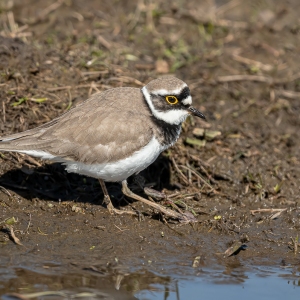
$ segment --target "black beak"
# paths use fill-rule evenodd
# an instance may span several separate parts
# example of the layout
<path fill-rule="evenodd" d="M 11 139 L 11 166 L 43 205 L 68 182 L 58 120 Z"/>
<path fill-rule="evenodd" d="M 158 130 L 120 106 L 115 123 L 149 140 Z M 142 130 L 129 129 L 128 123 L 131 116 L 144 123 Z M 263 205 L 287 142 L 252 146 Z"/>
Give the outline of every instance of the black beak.
<path fill-rule="evenodd" d="M 188 109 L 192 115 L 199 117 L 205 120 L 206 120 L 206 118 L 203 113 L 202 113 L 193 107 L 191 105 Z"/>

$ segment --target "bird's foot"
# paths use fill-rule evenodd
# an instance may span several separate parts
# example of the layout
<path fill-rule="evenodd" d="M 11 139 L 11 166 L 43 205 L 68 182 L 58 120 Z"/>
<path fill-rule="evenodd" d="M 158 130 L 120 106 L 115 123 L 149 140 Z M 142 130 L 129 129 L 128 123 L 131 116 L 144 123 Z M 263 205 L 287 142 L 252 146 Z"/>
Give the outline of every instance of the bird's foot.
<path fill-rule="evenodd" d="M 145 186 L 144 191 L 146 195 L 154 198 L 158 200 L 167 199 L 167 195 L 164 193 L 158 191 L 151 188 L 146 187 Z"/>
<path fill-rule="evenodd" d="M 143 190 L 146 195 L 154 198 L 158 200 L 165 199 L 167 198 L 167 195 L 163 193 L 148 187 L 145 187 L 145 178 L 139 174 L 136 174 L 133 179 L 133 182 L 137 184 L 141 189 L 142 190 Z"/>
<path fill-rule="evenodd" d="M 140 220 L 140 214 L 138 214 L 138 212 L 131 211 L 127 210 L 121 210 L 114 208 L 113 207 L 112 213 L 110 212 L 112 214 L 122 215 L 124 214 L 134 215 L 136 216 L 137 214 Z"/>
<path fill-rule="evenodd" d="M 196 219 L 191 213 L 187 212 L 184 213 L 171 210 L 163 206 L 149 200 L 145 199 L 140 196 L 135 194 L 128 188 L 126 180 L 125 179 L 122 183 L 122 191 L 124 195 L 131 198 L 142 202 L 156 209 L 162 213 L 172 218 L 178 219 L 180 222 L 185 223 L 196 222 L 197 220 Z"/>
<path fill-rule="evenodd" d="M 105 195 L 103 201 L 106 206 L 106 207 L 111 215 L 116 215 L 114 214 L 120 215 L 127 214 L 134 215 L 138 215 L 140 219 L 140 217 L 138 212 L 123 210 L 116 209 L 113 205 L 109 196 L 107 195 Z"/>
<path fill-rule="evenodd" d="M 108 210 L 110 214 L 114 214 L 114 211 L 115 209 L 113 205 L 109 196 L 110 195 L 104 195 L 103 203 L 107 206 L 106 207 Z"/>

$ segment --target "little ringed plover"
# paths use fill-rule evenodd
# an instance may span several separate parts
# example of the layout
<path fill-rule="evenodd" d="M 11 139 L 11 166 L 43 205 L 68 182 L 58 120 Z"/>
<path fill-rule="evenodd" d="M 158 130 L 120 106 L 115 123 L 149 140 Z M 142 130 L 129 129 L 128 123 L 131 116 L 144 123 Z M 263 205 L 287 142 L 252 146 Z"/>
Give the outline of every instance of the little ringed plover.
<path fill-rule="evenodd" d="M 161 152 L 174 144 L 178 138 L 181 130 L 181 125 L 190 114 L 205 119 L 204 115 L 192 106 L 192 99 L 189 88 L 186 83 L 174 77 L 163 77 L 151 81 L 141 89 L 130 87 L 115 88 L 94 94 L 90 98 L 49 122 L 38 127 L 23 132 L 0 138 L 0 151 L 19 152 L 39 158 L 63 163 L 67 171 L 93 177 L 98 179 L 103 190 L 105 201 L 110 212 L 123 213 L 112 206 L 104 181 L 110 182 L 121 181 L 123 193 L 127 196 L 148 204 L 168 215 L 175 218 L 184 219 L 185 217 L 178 213 L 141 197 L 131 192 L 128 187 L 126 179 L 130 176 L 138 173 L 154 162 Z"/>

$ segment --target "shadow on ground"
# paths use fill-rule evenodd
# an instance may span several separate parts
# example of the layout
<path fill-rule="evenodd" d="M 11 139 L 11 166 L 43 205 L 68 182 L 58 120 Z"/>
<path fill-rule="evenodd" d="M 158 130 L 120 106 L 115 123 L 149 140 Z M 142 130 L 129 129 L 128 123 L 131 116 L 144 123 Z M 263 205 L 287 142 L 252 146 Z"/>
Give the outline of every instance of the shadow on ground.
<path fill-rule="evenodd" d="M 93 93 L 114 87 L 125 86 L 141 87 L 152 79 L 165 74 L 175 75 L 189 84 L 193 98 L 193 104 L 208 117 L 209 123 L 189 118 L 184 124 L 180 140 L 143 174 L 148 184 L 165 193 L 180 209 L 194 214 L 198 222 L 184 225 L 164 218 L 155 211 L 138 202 L 123 201 L 118 183 L 109 185 L 109 191 L 123 209 L 136 209 L 144 214 L 144 222 L 133 216 L 111 216 L 101 204 L 102 194 L 97 180 L 66 173 L 61 166 L 44 164 L 26 157 L 13 154 L 0 155 L 0 241 L 1 293 L 20 291 L 18 287 L 32 291 L 69 289 L 68 278 L 77 282 L 77 274 L 81 274 L 82 286 L 96 287 L 85 282 L 100 280 L 100 290 L 113 287 L 120 278 L 121 288 L 126 288 L 126 274 L 143 278 L 139 270 L 146 270 L 146 274 L 155 282 L 150 272 L 164 276 L 202 276 L 208 280 L 220 278 L 233 279 L 240 285 L 247 281 L 247 271 L 263 267 L 290 270 L 297 276 L 299 261 L 299 232 L 300 126 L 299 1 L 293 0 L 279 4 L 275 1 L 176 1 L 100 1 L 64 1 L 6 0 L 0 2 L 0 136 L 25 130 L 47 122 L 86 99 Z M 27 278 L 29 273 L 42 274 L 36 285 Z M 228 256 L 235 248 L 244 243 L 248 249 Z M 22 245 L 17 245 L 7 229 L 8 224 Z M 108 269 L 109 284 L 101 276 L 101 272 Z M 56 282 L 51 271 L 60 273 Z M 168 200 L 159 202 L 171 209 Z M 99 278 L 84 274 L 94 271 Z M 70 276 L 70 269 L 76 278 Z"/>

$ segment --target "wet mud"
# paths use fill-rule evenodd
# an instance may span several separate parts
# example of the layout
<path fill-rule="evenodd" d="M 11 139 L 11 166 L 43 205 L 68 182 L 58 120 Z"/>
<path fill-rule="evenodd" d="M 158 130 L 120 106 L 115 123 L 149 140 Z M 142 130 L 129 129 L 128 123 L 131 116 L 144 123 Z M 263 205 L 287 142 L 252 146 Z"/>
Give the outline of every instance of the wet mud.
<path fill-rule="evenodd" d="M 66 294 L 52 297 L 66 297 L 84 292 L 93 299 L 133 299 L 136 291 L 151 290 L 156 283 L 174 290 L 171 276 L 215 276 L 231 283 L 245 280 L 245 273 L 259 266 L 288 268 L 299 274 L 299 228 L 300 132 L 299 17 L 300 7 L 297 0 L 279 4 L 275 1 L 254 1 L 246 5 L 239 1 L 187 1 L 133 1 L 129 4 L 122 1 L 68 1 L 1 1 L 0 13 L 0 136 L 29 129 L 49 121 L 85 99 L 93 93 L 117 86 L 131 86 L 140 87 L 152 79 L 165 74 L 173 74 L 189 84 L 195 107 L 204 112 L 208 120 L 188 119 L 177 144 L 168 150 L 152 165 L 142 173 L 147 186 L 165 194 L 164 198 L 152 196 L 153 200 L 169 208 L 193 214 L 197 222 L 184 224 L 166 217 L 145 205 L 123 197 L 119 183 L 108 184 L 108 190 L 116 207 L 139 212 L 139 217 L 124 215 L 110 215 L 103 204 L 103 196 L 98 180 L 68 173 L 58 164 L 52 164 L 15 153 L 0 153 L 0 294 L 23 294 L 46 290 L 61 291 Z M 134 178 L 129 178 L 130 189 L 142 196 L 147 197 Z"/>

